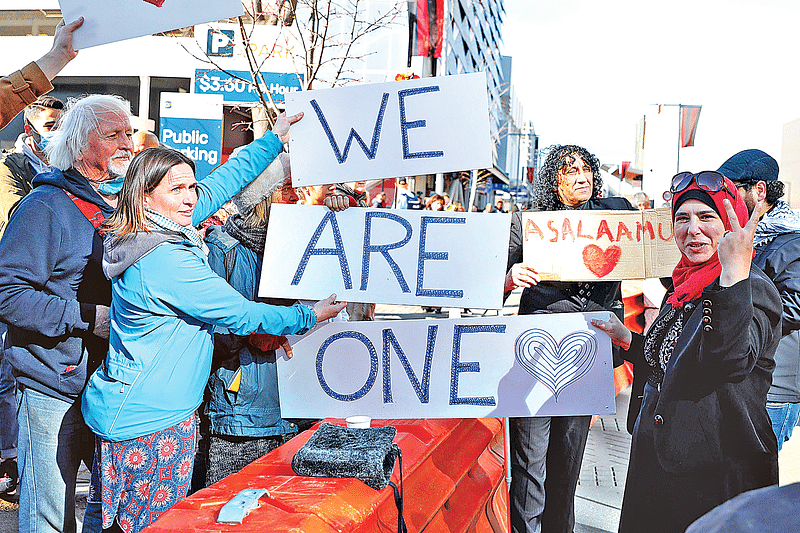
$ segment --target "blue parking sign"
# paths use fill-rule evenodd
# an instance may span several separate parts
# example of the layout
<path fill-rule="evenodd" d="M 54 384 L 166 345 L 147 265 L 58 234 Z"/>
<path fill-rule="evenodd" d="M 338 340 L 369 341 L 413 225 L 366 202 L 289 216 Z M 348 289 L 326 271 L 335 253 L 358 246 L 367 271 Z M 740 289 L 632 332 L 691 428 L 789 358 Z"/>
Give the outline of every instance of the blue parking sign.
<path fill-rule="evenodd" d="M 194 78 L 194 94 L 219 94 L 223 96 L 225 103 L 256 103 L 260 102 L 256 88 L 252 83 L 252 74 L 248 71 L 231 70 L 224 72 L 217 70 L 197 69 Z M 284 104 L 286 94 L 302 90 L 303 76 L 293 73 L 260 72 L 263 82 L 259 81 L 262 92 L 270 91 L 276 104 Z"/>

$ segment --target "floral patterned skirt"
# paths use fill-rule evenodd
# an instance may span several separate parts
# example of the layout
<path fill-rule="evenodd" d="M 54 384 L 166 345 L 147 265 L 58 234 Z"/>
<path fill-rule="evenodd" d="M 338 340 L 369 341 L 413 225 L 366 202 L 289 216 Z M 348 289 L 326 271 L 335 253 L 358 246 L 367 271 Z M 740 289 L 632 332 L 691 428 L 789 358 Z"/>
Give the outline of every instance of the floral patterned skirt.
<path fill-rule="evenodd" d="M 116 518 L 122 530 L 128 533 L 138 533 L 186 495 L 191 481 L 196 444 L 195 440 L 196 418 L 194 413 L 190 418 L 167 429 L 134 439 L 117 442 L 112 442 L 96 437 L 89 498 L 89 502 L 102 505 L 103 529 L 110 528 Z"/>

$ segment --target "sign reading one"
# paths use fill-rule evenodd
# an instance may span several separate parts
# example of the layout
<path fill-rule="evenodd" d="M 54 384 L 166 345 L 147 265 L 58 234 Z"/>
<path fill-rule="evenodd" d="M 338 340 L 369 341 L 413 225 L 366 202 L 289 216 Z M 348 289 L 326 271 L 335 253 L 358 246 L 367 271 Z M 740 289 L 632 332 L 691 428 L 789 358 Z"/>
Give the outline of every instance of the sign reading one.
<path fill-rule="evenodd" d="M 310 299 L 322 299 L 335 292 L 340 301 L 501 309 L 511 215 L 352 208 L 338 213 L 322 206 L 273 204 L 271 210 L 258 296 Z"/>
<path fill-rule="evenodd" d="M 194 94 L 219 94 L 223 96 L 226 103 L 260 103 L 258 93 L 252 82 L 252 74 L 248 71 L 240 71 L 236 70 L 224 72 L 218 70 L 196 69 L 193 87 Z M 302 78 L 293 73 L 260 72 L 263 80 L 259 79 L 259 85 L 267 100 L 269 102 L 266 92 L 270 92 L 276 104 L 284 104 L 285 94 L 302 90 Z"/>
<path fill-rule="evenodd" d="M 337 323 L 326 324 L 298 339 L 293 345 L 294 357 L 278 364 L 281 410 L 283 417 L 344 417 L 352 415 L 368 415 L 374 418 L 424 418 L 534 416 L 609 414 L 615 411 L 611 341 L 605 333 L 591 326 L 591 318 L 608 318 L 608 312 L 594 312 L 459 319 Z"/>
<path fill-rule="evenodd" d="M 200 180 L 209 174 L 221 161 L 223 98 L 218 95 L 200 95 L 184 93 L 161 93 L 160 122 L 160 141 L 164 144 L 180 151 L 193 159 L 196 165 L 196 179 Z"/>
<path fill-rule="evenodd" d="M 99 45 L 191 26 L 202 23 L 237 17 L 245 13 L 241 0 L 59 0 L 63 18 L 68 23 L 77 20 L 80 16 L 84 16 L 84 24 L 74 33 L 73 46 L 78 50 Z"/>
<path fill-rule="evenodd" d="M 524 260 L 546 280 L 597 281 L 652 278 L 670 276 L 681 255 L 673 240 L 670 208 L 639 211 L 590 211 L 572 210 L 524 213 L 522 217 L 523 252 Z"/>
<path fill-rule="evenodd" d="M 290 144 L 292 152 L 292 181 L 295 186 L 310 185 L 410 175 L 417 175 L 492 167 L 492 142 L 490 137 L 487 93 L 485 73 L 481 73 L 420 79 L 397 82 L 359 85 L 329 89 L 289 93 L 286 97 L 287 114 L 304 113 L 304 119 L 292 126 Z"/>

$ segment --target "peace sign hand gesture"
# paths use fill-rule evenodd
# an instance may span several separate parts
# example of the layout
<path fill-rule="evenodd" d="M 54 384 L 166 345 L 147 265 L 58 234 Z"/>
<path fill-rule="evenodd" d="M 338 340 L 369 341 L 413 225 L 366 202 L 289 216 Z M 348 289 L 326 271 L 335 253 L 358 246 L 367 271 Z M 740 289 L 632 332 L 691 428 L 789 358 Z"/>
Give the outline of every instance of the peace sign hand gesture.
<path fill-rule="evenodd" d="M 744 227 L 740 226 L 737 216 L 731 203 L 728 199 L 724 199 L 723 204 L 732 227 L 731 231 L 726 230 L 718 244 L 718 255 L 722 268 L 719 284 L 723 287 L 729 287 L 748 277 L 753 253 L 753 239 L 758 221 L 761 217 L 764 206 L 763 200 L 757 203 L 749 220 Z"/>

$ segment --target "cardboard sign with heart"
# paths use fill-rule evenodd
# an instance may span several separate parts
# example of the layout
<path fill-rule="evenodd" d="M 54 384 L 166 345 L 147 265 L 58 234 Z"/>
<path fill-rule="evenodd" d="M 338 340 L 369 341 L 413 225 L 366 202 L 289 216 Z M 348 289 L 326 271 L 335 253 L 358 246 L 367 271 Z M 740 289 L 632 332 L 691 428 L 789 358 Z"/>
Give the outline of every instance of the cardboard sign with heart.
<path fill-rule="evenodd" d="M 523 259 L 540 274 L 543 280 L 588 281 L 611 281 L 669 276 L 680 258 L 680 254 L 672 239 L 671 215 L 669 209 L 640 211 L 593 211 L 573 210 L 524 213 L 522 217 L 523 249 Z"/>

